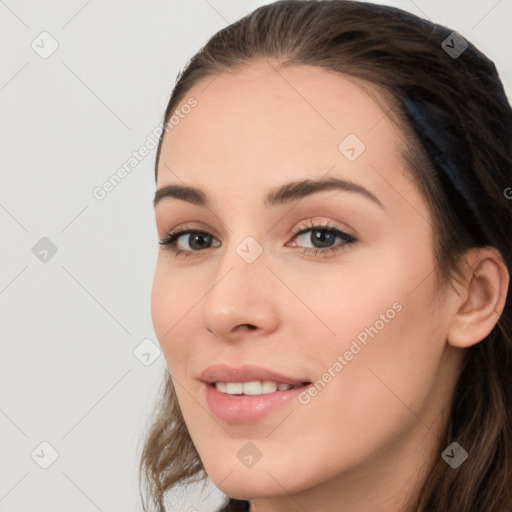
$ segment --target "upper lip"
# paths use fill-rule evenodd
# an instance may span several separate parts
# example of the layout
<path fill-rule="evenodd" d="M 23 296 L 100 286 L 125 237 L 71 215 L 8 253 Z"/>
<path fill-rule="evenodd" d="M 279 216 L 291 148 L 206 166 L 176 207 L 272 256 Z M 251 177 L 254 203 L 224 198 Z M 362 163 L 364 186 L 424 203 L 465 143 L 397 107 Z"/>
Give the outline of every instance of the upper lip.
<path fill-rule="evenodd" d="M 279 383 L 285 383 L 293 386 L 301 383 L 309 382 L 305 379 L 298 379 L 284 375 L 270 369 L 260 366 L 247 364 L 235 367 L 224 364 L 209 365 L 199 376 L 200 380 L 207 383 L 222 382 L 233 382 L 272 381 Z"/>

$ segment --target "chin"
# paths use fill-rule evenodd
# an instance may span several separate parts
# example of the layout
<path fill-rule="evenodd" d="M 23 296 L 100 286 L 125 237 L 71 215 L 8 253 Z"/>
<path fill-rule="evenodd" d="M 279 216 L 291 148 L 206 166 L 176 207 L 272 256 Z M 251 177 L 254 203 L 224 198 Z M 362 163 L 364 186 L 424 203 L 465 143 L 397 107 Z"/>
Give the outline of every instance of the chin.
<path fill-rule="evenodd" d="M 225 494 L 236 499 L 250 499 L 262 497 L 276 497 L 284 495 L 297 493 L 317 483 L 314 474 L 299 473 L 298 463 L 290 464 L 282 458 L 279 462 L 273 457 L 266 460 L 262 459 L 251 467 L 246 467 L 237 458 L 233 463 L 229 463 L 218 454 L 213 454 L 211 459 L 203 461 L 208 477 Z M 307 466 L 301 469 L 308 471 Z M 292 472 L 290 468 L 296 468 Z"/>
<path fill-rule="evenodd" d="M 233 498 L 241 500 L 249 500 L 257 498 L 269 498 L 282 496 L 287 494 L 284 489 L 291 493 L 295 493 L 301 490 L 295 488 L 292 482 L 278 478 L 274 479 L 266 472 L 254 473 L 249 470 L 247 471 L 241 471 L 230 473 L 232 474 L 219 484 L 215 483 L 217 480 L 213 480 L 216 486 L 225 494 Z M 292 485 L 290 490 L 290 482 Z"/>

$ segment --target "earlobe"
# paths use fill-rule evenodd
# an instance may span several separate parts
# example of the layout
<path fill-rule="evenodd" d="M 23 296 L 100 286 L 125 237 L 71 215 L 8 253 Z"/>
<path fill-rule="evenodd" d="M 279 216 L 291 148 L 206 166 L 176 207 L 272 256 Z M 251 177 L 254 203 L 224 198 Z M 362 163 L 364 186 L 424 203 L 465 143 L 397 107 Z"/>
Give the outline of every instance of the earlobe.
<path fill-rule="evenodd" d="M 460 301 L 451 322 L 446 339 L 450 345 L 460 348 L 467 348 L 485 339 L 496 325 L 503 310 L 506 302 L 509 280 L 509 273 L 499 252 L 495 248 L 488 247 L 473 250 L 468 253 L 467 261 L 471 263 L 468 277 L 460 297 Z"/>

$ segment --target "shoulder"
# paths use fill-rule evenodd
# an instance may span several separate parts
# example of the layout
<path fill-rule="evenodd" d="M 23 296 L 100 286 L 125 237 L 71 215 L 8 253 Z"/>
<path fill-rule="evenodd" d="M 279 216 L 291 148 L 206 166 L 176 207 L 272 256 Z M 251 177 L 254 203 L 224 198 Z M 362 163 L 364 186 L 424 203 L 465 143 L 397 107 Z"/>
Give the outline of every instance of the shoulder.
<path fill-rule="evenodd" d="M 224 507 L 220 509 L 216 512 L 249 512 L 249 502 L 242 500 L 237 500 L 230 498 L 228 502 L 222 506 Z"/>

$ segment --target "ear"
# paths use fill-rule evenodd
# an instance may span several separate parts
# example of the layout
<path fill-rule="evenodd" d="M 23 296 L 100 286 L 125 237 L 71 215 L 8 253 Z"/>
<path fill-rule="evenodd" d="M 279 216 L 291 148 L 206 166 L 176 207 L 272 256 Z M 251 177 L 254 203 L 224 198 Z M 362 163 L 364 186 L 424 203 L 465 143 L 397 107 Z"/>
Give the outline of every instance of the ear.
<path fill-rule="evenodd" d="M 459 294 L 456 304 L 457 309 L 451 321 L 447 335 L 448 343 L 454 347 L 467 348 L 483 340 L 492 331 L 504 309 L 509 283 L 509 274 L 499 251 L 492 247 L 470 249 L 464 259 L 467 265 L 464 282 L 459 289 Z"/>

